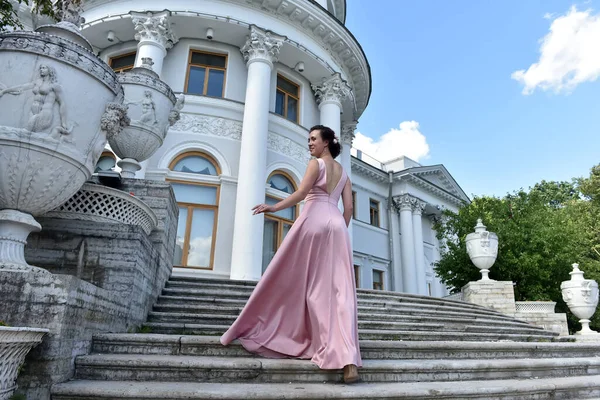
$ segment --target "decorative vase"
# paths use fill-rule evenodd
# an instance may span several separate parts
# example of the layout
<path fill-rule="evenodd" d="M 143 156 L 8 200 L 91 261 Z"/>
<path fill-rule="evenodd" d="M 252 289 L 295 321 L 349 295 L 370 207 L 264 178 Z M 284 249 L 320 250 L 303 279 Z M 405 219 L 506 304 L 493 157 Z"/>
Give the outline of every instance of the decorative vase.
<path fill-rule="evenodd" d="M 142 58 L 142 65 L 117 76 L 124 89 L 125 97 L 125 104 L 129 107 L 128 114 L 131 122 L 120 134 L 109 139 L 110 147 L 121 160 L 117 164 L 122 168 L 122 177 L 134 178 L 137 171 L 141 169 L 141 162 L 151 157 L 162 145 L 170 126 L 179 120 L 181 110 L 184 104 L 184 96 L 180 95 L 177 99 L 169 86 L 161 80 L 152 69 L 153 62 L 151 58 Z"/>
<path fill-rule="evenodd" d="M 570 274 L 572 279 L 561 282 L 562 297 L 572 313 L 579 319 L 582 326 L 581 330 L 575 333 L 577 335 L 596 335 L 598 332 L 591 330 L 589 326 L 591 318 L 595 312 L 599 299 L 599 294 L 598 285 L 596 281 L 583 278 L 584 272 L 580 270 L 578 264 L 573 264 L 573 270 Z"/>
<path fill-rule="evenodd" d="M 9 327 L 0 326 L 0 366 L 0 400 L 9 400 L 17 387 L 16 381 L 20 366 L 22 365 L 28 352 L 34 347 L 41 343 L 43 336 L 50 330 L 35 328 Z"/>
<path fill-rule="evenodd" d="M 475 228 L 475 232 L 467 235 L 466 240 L 466 244 L 467 252 L 471 260 L 476 267 L 479 268 L 482 275 L 481 281 L 489 280 L 489 270 L 496 260 L 498 253 L 498 238 L 496 234 L 486 230 L 486 226 L 482 224 L 482 219 L 478 219 Z"/>
<path fill-rule="evenodd" d="M 122 105 L 123 91 L 115 73 L 92 52 L 92 47 L 80 33 L 77 24 L 81 23 L 77 4 L 63 0 L 62 21 L 55 25 L 43 26 L 34 31 L 17 31 L 0 34 L 0 172 L 0 270 L 31 271 L 44 272 L 25 263 L 23 248 L 29 233 L 42 228 L 33 218 L 57 207 L 73 195 L 93 173 L 94 166 L 100 156 L 108 138 L 116 136 L 127 121 L 126 108 Z"/>

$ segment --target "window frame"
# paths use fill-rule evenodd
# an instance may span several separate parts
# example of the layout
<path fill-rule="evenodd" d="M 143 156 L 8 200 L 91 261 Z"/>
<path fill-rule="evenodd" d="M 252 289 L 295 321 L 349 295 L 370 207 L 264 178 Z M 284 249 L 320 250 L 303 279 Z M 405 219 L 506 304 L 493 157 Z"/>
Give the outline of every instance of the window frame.
<path fill-rule="evenodd" d="M 370 220 L 369 218 L 370 225 L 381 228 L 381 205 L 380 201 L 376 200 L 377 199 L 370 198 L 369 200 L 369 204 Z M 376 209 L 371 206 L 374 201 L 377 205 Z M 376 224 L 372 222 L 374 222 L 374 210 L 376 213 Z"/>
<path fill-rule="evenodd" d="M 227 81 L 228 53 L 219 53 L 196 49 L 190 49 L 189 51 L 187 65 L 185 83 L 184 90 L 184 94 L 195 95 L 200 95 L 209 97 L 220 98 L 224 98 L 225 90 Z M 189 93 L 188 90 L 191 67 L 202 67 L 206 69 L 205 74 L 202 94 L 194 93 Z M 220 97 L 212 96 L 206 94 L 208 87 L 207 83 L 209 78 L 211 69 L 219 70 L 224 72 L 222 93 Z M 225 67 L 219 67 L 211 66 L 200 64 L 192 64 L 192 55 L 195 53 L 199 53 L 218 56 L 225 58 Z"/>
<path fill-rule="evenodd" d="M 380 290 L 375 287 L 376 283 L 374 279 L 372 283 L 373 289 L 374 290 L 378 290 L 382 291 L 385 290 L 384 271 L 375 269 L 373 269 L 373 274 L 377 273 L 379 275 L 381 282 L 380 286 L 381 286 Z"/>
<path fill-rule="evenodd" d="M 357 219 L 356 214 L 357 216 L 357 206 L 356 208 L 357 200 L 357 192 L 353 190 L 352 193 L 352 217 L 353 219 Z"/>
<path fill-rule="evenodd" d="M 354 264 L 355 283 L 355 287 L 358 288 L 360 287 L 360 265 Z"/>
<path fill-rule="evenodd" d="M 281 91 L 284 96 L 284 114 L 282 115 L 276 112 L 275 108 L 275 114 L 278 115 L 287 120 L 294 123 L 299 124 L 300 118 L 300 105 L 301 85 L 297 83 L 286 77 L 280 73 L 277 73 L 276 86 L 276 92 Z M 277 82 L 279 78 L 280 78 L 286 81 L 290 84 L 298 88 L 298 95 L 296 96 L 284 90 L 279 87 Z M 296 121 L 287 118 L 288 112 L 288 96 L 296 100 Z"/>
<path fill-rule="evenodd" d="M 283 230 L 284 224 L 292 225 L 296 221 L 285 218 L 269 213 L 265 213 L 264 216 L 268 219 L 277 222 L 277 237 L 276 239 L 277 245 L 276 252 L 282 244 L 283 240 Z M 292 184 L 294 191 L 298 190 L 297 184 L 291 175 L 284 171 L 280 170 L 275 170 L 268 176 L 267 181 L 267 185 L 273 175 L 281 175 L 288 179 Z M 286 197 L 278 197 L 272 194 L 265 194 L 265 198 L 271 198 L 269 199 L 280 201 Z M 299 206 L 297 203 L 294 207 L 295 215 L 296 220 L 299 215 Z M 275 189 L 272 190 L 279 192 Z"/>
<path fill-rule="evenodd" d="M 216 247 L 216 241 L 218 222 L 218 213 L 219 209 L 221 185 L 220 184 L 187 180 L 180 178 L 171 178 L 167 177 L 165 181 L 175 183 L 216 188 L 216 204 L 212 205 L 193 203 L 181 202 L 177 201 L 178 208 L 182 208 L 187 207 L 187 213 L 186 226 L 184 236 L 184 245 L 182 251 L 182 256 L 181 265 L 176 265 L 173 261 L 173 267 L 201 270 L 214 270 L 214 258 Z M 193 213 L 193 209 L 208 209 L 214 211 L 214 216 L 209 266 L 205 267 L 197 266 L 188 266 L 187 263 L 189 250 Z M 192 176 L 215 176 L 213 175 L 208 175 L 180 172 L 172 169 L 178 162 L 185 158 L 192 156 L 200 156 L 212 163 L 216 170 L 217 176 L 221 175 L 221 170 L 219 165 L 214 158 L 210 154 L 200 151 L 190 151 L 177 155 L 169 164 L 169 171 L 174 172 L 188 174 Z"/>
<path fill-rule="evenodd" d="M 131 67 L 127 66 L 116 69 L 113 69 L 112 65 L 115 59 L 117 59 L 133 55 L 137 55 L 137 50 L 132 52 L 120 54 L 115 56 L 109 57 L 109 61 L 108 64 L 111 69 L 116 73 L 119 73 L 126 72 L 134 68 L 135 64 L 135 60 L 134 59 L 134 64 L 131 64 Z"/>

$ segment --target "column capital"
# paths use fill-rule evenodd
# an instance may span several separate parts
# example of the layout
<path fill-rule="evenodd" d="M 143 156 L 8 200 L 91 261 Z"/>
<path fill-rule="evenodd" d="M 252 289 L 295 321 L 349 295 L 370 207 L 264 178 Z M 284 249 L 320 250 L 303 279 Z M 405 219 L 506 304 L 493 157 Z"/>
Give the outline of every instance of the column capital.
<path fill-rule="evenodd" d="M 341 110 L 342 106 L 341 103 L 346 97 L 351 96 L 352 90 L 345 80 L 341 79 L 341 73 L 337 72 L 328 78 L 324 78 L 321 85 L 312 85 L 312 87 L 315 92 L 316 99 L 319 106 L 328 103 L 333 103 L 338 105 Z"/>
<path fill-rule="evenodd" d="M 130 12 L 135 31 L 136 32 L 134 38 L 141 43 L 145 42 L 149 42 L 163 48 L 165 50 L 172 48 L 175 43 L 177 43 L 178 39 L 175 33 L 173 32 L 170 21 L 171 12 L 167 10 L 158 13 L 146 12 Z"/>
<path fill-rule="evenodd" d="M 341 130 L 341 134 L 340 136 L 342 143 L 348 144 L 351 146 L 353 141 L 355 137 L 355 133 L 358 122 L 359 121 L 354 121 L 350 122 L 347 122 L 343 123 Z"/>
<path fill-rule="evenodd" d="M 247 38 L 246 42 L 240 50 L 247 64 L 257 61 L 265 62 L 271 66 L 278 60 L 279 53 L 284 41 L 286 38 L 269 31 L 262 30 L 254 25 L 250 25 L 250 34 Z"/>
<path fill-rule="evenodd" d="M 414 199 L 411 195 L 407 194 L 403 194 L 401 195 L 393 197 L 396 204 L 396 207 L 401 211 L 412 211 L 413 206 L 412 204 Z"/>
<path fill-rule="evenodd" d="M 412 209 L 413 215 L 422 215 L 422 214 L 426 207 L 427 203 L 415 198 L 413 198 L 412 203 Z"/>

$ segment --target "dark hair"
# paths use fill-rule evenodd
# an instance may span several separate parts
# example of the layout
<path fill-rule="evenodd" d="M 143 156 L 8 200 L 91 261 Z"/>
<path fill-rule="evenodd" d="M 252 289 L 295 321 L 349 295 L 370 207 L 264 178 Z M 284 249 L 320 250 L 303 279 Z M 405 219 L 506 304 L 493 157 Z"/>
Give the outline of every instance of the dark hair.
<path fill-rule="evenodd" d="M 322 141 L 328 141 L 328 147 L 331 154 L 334 159 L 341 153 L 342 149 L 341 143 L 340 143 L 338 138 L 335 137 L 335 132 L 330 128 L 326 126 L 322 125 L 315 125 L 308 131 L 311 132 L 315 130 L 319 130 Z"/>

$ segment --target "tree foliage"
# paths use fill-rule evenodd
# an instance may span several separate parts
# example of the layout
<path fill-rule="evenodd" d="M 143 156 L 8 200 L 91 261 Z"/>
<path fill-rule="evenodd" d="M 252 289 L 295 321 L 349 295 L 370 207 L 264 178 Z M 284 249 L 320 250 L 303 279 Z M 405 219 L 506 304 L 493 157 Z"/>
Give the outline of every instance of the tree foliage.
<path fill-rule="evenodd" d="M 18 28 L 22 30 L 23 26 L 18 17 L 18 7 L 23 4 L 32 8 L 32 12 L 36 14 L 49 16 L 55 18 L 56 16 L 55 6 L 56 0 L 0 0 L 0 31 L 4 31 L 10 28 L 14 29 Z"/>
<path fill-rule="evenodd" d="M 502 281 L 512 281 L 515 285 L 515 297 L 517 301 L 530 301 L 551 300 L 557 302 L 557 312 L 568 312 L 560 290 L 560 282 L 570 279 L 569 273 L 572 269 L 572 263 L 579 263 L 587 279 L 600 280 L 600 231 L 597 227 L 600 215 L 600 165 L 593 168 L 590 177 L 577 179 L 572 182 L 540 182 L 528 191 L 520 190 L 502 197 L 475 197 L 471 204 L 460 209 L 458 213 L 446 212 L 441 221 L 436 224 L 439 239 L 446 244 L 440 260 L 434 268 L 443 282 L 457 291 L 468 282 L 480 279 L 480 273 L 470 260 L 466 251 L 466 235 L 474 231 L 477 219 L 481 218 L 489 231 L 497 233 L 499 240 L 499 256 L 490 271 L 490 279 Z M 600 316 L 596 315 L 592 323 L 596 329 L 600 328 Z M 575 319 L 570 317 L 571 329 L 578 329 L 575 325 Z"/>

